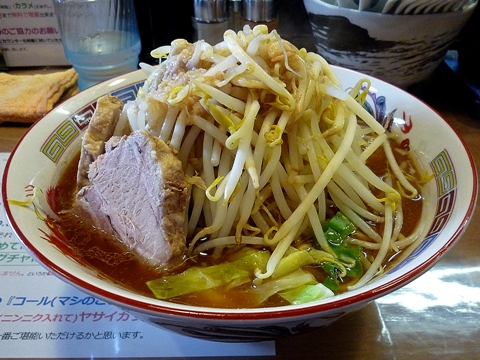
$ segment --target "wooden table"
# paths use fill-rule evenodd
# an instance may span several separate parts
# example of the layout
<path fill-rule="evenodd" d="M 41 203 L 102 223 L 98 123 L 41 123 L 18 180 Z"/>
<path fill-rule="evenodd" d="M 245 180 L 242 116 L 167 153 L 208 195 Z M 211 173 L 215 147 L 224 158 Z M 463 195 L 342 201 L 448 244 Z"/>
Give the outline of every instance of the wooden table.
<path fill-rule="evenodd" d="M 283 339 L 276 342 L 276 358 L 283 359 L 425 359 L 437 358 L 448 359 L 474 359 L 480 355 L 480 213 L 477 209 L 466 232 L 458 243 L 442 260 L 423 276 L 401 289 L 371 303 L 361 310 L 347 316 L 330 326 L 304 334 Z M 480 168 L 480 119 L 475 118 L 469 111 L 464 95 L 460 92 L 454 78 L 446 75 L 446 67 L 441 67 L 430 78 L 408 90 L 423 100 L 439 112 L 463 138 L 472 152 L 477 167 Z M 11 151 L 22 135 L 28 130 L 28 126 L 7 124 L 1 124 L 0 129 L 0 151 L 5 152 Z"/>

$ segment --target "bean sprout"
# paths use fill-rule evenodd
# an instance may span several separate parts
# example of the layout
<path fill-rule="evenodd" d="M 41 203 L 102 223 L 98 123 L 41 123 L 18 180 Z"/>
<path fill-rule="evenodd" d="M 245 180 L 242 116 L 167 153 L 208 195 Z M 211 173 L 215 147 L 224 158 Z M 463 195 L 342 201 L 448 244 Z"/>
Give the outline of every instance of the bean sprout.
<path fill-rule="evenodd" d="M 314 235 L 328 258 L 334 259 L 334 253 L 325 238 L 322 227 L 333 205 L 357 225 L 358 236 L 353 236 L 347 241 L 376 252 L 374 260 L 361 259 L 368 269 L 357 283 L 348 288 L 353 289 L 363 285 L 382 272 L 382 264 L 389 249 L 398 251 L 414 242 L 422 230 L 417 228 L 412 234 L 402 234 L 402 196 L 417 196 L 418 190 L 403 173 L 394 156 L 385 130 L 359 102 L 365 95 L 370 82 L 364 79 L 349 93 L 343 90 L 332 69 L 320 55 L 297 48 L 280 38 L 275 30 L 269 33 L 264 25 L 252 29 L 247 26 L 237 33 L 227 29 L 224 35 L 224 41 L 214 46 L 201 42 L 194 44 L 178 41 L 153 52 L 157 57 L 167 57 L 157 68 L 143 67 L 150 75 L 136 100 L 125 107 L 132 129 L 146 128 L 175 147 L 184 166 L 192 178 L 191 200 L 187 228 L 189 256 L 213 249 L 218 253 L 226 246 L 249 244 L 271 248 L 272 252 L 265 271 L 256 271 L 258 279 L 270 278 L 281 259 L 297 240 Z M 382 150 L 386 153 L 390 173 L 381 178 L 366 165 L 374 152 Z M 346 265 L 335 259 L 343 271 Z"/>

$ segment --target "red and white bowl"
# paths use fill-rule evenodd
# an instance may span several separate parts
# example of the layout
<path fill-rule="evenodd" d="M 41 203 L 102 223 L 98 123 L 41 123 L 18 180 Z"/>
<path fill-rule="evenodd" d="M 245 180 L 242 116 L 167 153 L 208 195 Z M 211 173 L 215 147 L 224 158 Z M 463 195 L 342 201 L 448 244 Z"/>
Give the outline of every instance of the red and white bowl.
<path fill-rule="evenodd" d="M 322 327 L 332 323 L 348 313 L 359 309 L 374 300 L 404 286 L 428 270 L 459 240 L 471 217 L 476 203 L 478 182 L 476 169 L 471 155 L 463 142 L 452 128 L 432 109 L 406 92 L 380 80 L 371 79 L 372 85 L 368 102 L 371 112 L 380 120 L 386 112 L 395 111 L 390 127 L 403 141 L 404 146 L 410 149 L 424 168 L 429 169 L 436 176 L 424 190 L 428 212 L 428 232 L 416 249 L 401 260 L 397 266 L 361 288 L 324 300 L 301 305 L 252 309 L 227 309 L 207 308 L 176 304 L 142 296 L 102 279 L 94 270 L 85 266 L 58 241 L 52 241 L 48 235 L 51 230 L 37 215 L 32 207 L 9 204 L 8 199 L 24 199 L 26 186 L 33 185 L 43 190 L 53 187 L 66 166 L 80 148 L 82 134 L 93 112 L 97 98 L 105 94 L 113 94 L 125 101 L 132 100 L 145 79 L 144 73 L 139 70 L 99 84 L 82 92 L 61 104 L 32 126 L 14 149 L 6 165 L 3 179 L 2 198 L 11 227 L 21 243 L 38 261 L 62 280 L 95 297 L 117 306 L 148 323 L 190 336 L 217 341 L 262 341 L 303 332 L 315 327 Z M 349 70 L 333 67 L 345 89 L 353 86 L 365 75 Z"/>

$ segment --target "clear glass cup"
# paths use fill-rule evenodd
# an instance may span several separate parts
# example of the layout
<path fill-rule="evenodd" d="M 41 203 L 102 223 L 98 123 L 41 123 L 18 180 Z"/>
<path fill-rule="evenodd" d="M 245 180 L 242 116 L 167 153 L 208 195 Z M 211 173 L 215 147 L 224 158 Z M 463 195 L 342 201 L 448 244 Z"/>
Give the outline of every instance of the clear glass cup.
<path fill-rule="evenodd" d="M 79 75 L 78 82 L 79 89 L 82 90 L 99 82 L 138 68 L 138 59 L 141 48 L 141 44 L 133 0 L 54 0 L 55 11 L 58 20 L 61 37 L 65 55 Z"/>

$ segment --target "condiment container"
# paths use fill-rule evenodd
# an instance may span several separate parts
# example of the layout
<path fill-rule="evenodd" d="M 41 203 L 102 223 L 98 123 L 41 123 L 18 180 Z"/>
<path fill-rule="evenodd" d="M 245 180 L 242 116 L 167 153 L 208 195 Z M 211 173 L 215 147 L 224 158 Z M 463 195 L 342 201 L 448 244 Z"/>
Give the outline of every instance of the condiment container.
<path fill-rule="evenodd" d="M 253 27 L 257 25 L 262 24 L 267 25 L 269 31 L 273 30 L 278 28 L 279 21 L 278 16 L 275 0 L 243 0 L 242 7 L 242 12 L 243 24 L 247 24 Z"/>
<path fill-rule="evenodd" d="M 212 45 L 214 45 L 219 42 L 223 41 L 223 33 L 227 30 L 229 25 L 228 18 L 227 0 L 194 0 L 194 28 L 196 33 L 195 40 L 204 40 Z"/>

